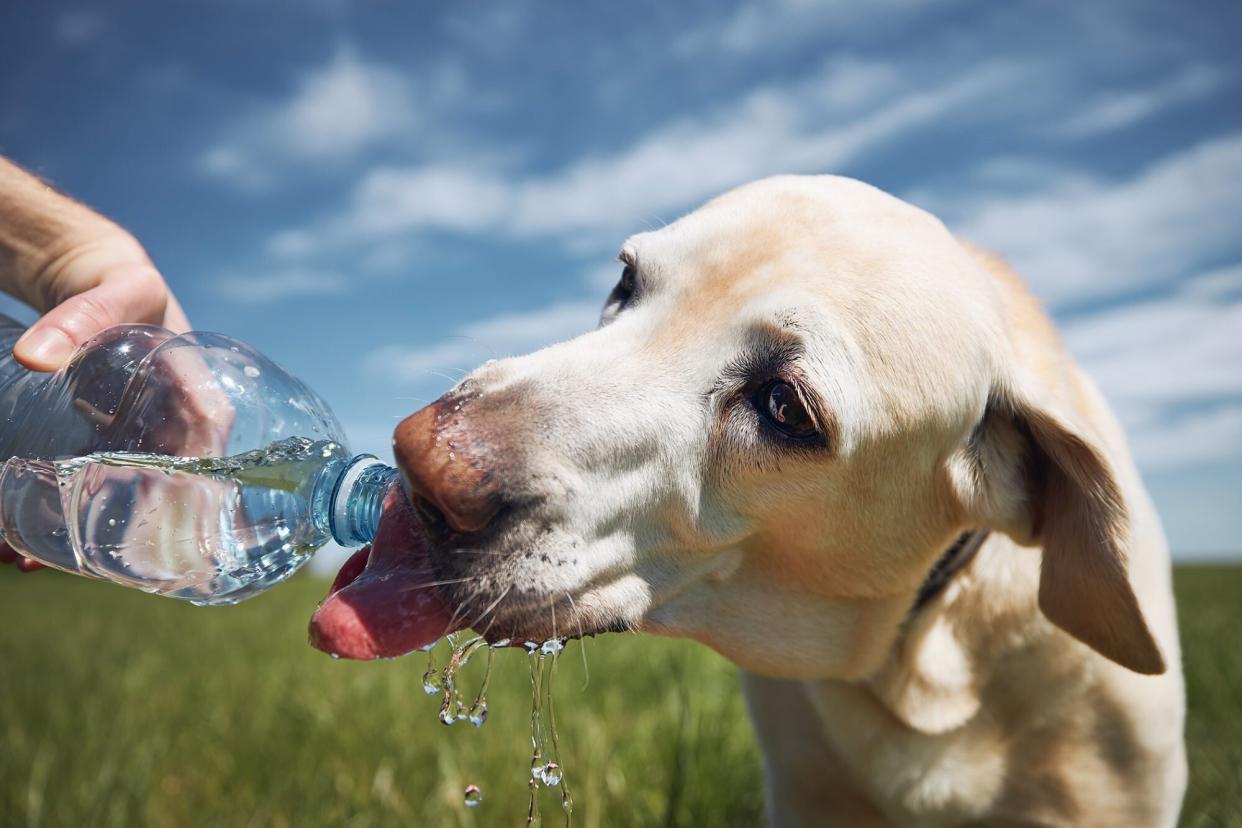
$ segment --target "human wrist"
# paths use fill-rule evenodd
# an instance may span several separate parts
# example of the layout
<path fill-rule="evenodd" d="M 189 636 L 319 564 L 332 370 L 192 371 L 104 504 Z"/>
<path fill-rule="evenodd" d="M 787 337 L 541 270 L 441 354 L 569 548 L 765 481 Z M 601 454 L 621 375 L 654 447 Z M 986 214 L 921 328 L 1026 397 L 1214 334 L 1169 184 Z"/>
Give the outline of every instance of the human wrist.
<path fill-rule="evenodd" d="M 141 245 L 122 228 L 87 207 L 57 191 L 45 182 L 0 157 L 0 288 L 44 312 L 60 301 L 67 286 L 57 283 L 71 261 L 87 256 L 116 261 L 127 258 L 135 262 L 149 262 Z"/>

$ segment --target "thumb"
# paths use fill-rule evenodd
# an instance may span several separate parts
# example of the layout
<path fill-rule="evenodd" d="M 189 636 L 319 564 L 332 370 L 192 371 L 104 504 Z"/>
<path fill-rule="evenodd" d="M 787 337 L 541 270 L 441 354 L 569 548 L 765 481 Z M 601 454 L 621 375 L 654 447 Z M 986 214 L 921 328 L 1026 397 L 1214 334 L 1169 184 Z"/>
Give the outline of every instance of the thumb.
<path fill-rule="evenodd" d="M 71 297 L 53 308 L 26 331 L 13 348 L 14 359 L 27 368 L 36 371 L 53 371 L 63 366 L 80 346 L 102 330 L 122 322 L 161 322 L 163 314 L 162 292 L 148 290 L 141 279 L 107 280 L 87 291 Z"/>

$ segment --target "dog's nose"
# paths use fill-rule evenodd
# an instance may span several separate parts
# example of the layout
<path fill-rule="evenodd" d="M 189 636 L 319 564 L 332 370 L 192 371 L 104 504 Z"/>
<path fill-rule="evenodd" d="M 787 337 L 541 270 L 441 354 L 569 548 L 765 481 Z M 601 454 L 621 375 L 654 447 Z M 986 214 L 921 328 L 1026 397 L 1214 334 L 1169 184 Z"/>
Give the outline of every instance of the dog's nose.
<path fill-rule="evenodd" d="M 423 498 L 434 506 L 453 530 L 462 533 L 478 532 L 486 528 L 503 508 L 503 499 L 491 468 L 493 459 L 491 447 L 473 430 L 461 412 L 464 403 L 459 398 L 443 397 L 401 421 L 394 433 L 394 451 L 397 463 L 409 483 L 411 496 Z"/>

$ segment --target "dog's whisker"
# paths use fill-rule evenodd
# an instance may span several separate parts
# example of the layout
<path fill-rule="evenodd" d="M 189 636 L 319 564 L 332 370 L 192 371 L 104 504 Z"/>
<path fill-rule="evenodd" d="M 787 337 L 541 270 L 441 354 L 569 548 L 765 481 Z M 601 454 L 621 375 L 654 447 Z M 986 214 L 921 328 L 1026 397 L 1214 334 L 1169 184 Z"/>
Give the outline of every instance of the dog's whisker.
<path fill-rule="evenodd" d="M 461 617 L 461 611 L 465 604 L 459 604 L 454 610 L 447 628 L 450 629 L 455 629 L 459 618 Z"/>
<path fill-rule="evenodd" d="M 430 369 L 424 369 L 425 373 L 444 379 L 455 384 L 458 382 L 459 378 L 450 375 L 443 372 Z M 451 371 L 455 369 L 447 369 Z"/>
<path fill-rule="evenodd" d="M 475 624 L 480 622 L 495 610 L 495 609 L 509 593 L 513 586 L 511 583 L 499 594 L 483 612 L 475 622 Z M 496 620 L 494 616 L 488 626 L 489 631 Z"/>
<path fill-rule="evenodd" d="M 488 634 L 494 625 L 497 619 L 494 616 L 488 623 L 487 625 L 479 634 L 486 639 L 487 634 Z"/>
<path fill-rule="evenodd" d="M 443 586 L 452 584 L 476 582 L 482 580 L 483 576 L 479 575 L 472 575 L 460 578 L 440 580 L 420 583 L 403 587 L 401 591 L 411 591 L 428 588 Z"/>

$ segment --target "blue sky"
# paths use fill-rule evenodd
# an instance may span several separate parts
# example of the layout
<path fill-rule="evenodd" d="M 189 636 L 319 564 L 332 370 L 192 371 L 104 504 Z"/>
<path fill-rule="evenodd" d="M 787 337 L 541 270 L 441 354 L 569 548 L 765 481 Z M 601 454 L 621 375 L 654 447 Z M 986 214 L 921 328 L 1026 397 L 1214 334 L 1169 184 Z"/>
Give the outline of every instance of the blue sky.
<path fill-rule="evenodd" d="M 384 454 L 393 425 L 485 358 L 528 350 L 589 328 L 618 269 L 611 261 L 626 234 L 662 224 L 734 184 L 775 172 L 837 172 L 862 178 L 937 212 L 954 230 L 1009 257 L 1057 317 L 1073 350 L 1100 382 L 1125 424 L 1176 551 L 1187 557 L 1221 556 L 1242 549 L 1242 7 L 1235 2 L 1161 2 L 1019 3 L 955 0 L 845 2 L 409 3 L 317 0 L 9 4 L 0 13 L 0 150 L 126 225 L 145 243 L 197 325 L 252 341 L 331 400 L 357 448 Z"/>

